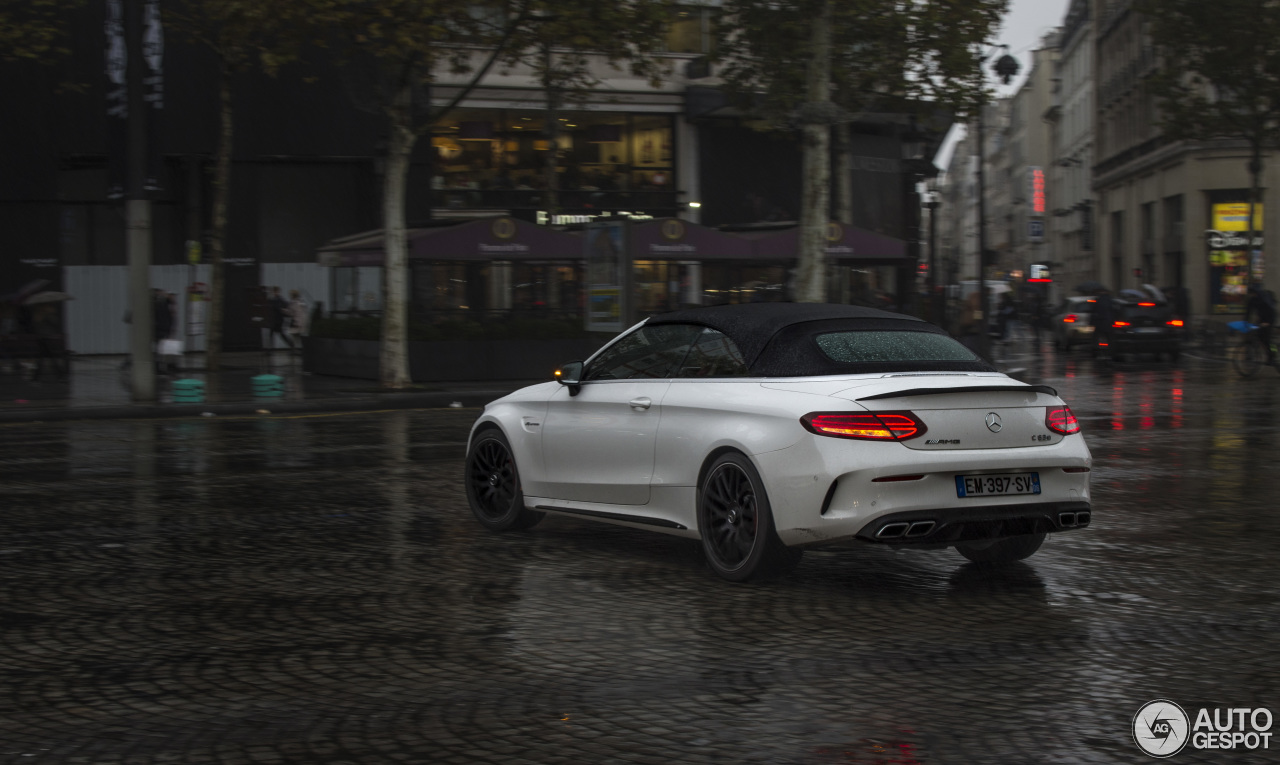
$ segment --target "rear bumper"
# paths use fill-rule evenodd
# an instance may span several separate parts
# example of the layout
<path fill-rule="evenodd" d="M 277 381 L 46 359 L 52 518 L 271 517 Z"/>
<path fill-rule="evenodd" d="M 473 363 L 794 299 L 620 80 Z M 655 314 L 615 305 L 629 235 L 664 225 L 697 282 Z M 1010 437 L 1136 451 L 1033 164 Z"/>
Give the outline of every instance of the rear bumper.
<path fill-rule="evenodd" d="M 1113 335 L 1110 339 L 1110 347 L 1113 352 L 1117 350 L 1132 352 L 1166 352 L 1178 350 L 1182 344 L 1179 337 L 1173 335 L 1153 336 L 1129 335 Z"/>
<path fill-rule="evenodd" d="M 948 546 L 960 542 L 990 539 L 1026 534 L 1054 532 L 1086 528 L 1091 522 L 1090 503 L 1085 501 L 1058 501 L 1051 502 L 943 508 L 934 510 L 913 510 L 880 516 L 863 526 L 856 536 L 860 540 L 882 544 L 925 547 Z"/>

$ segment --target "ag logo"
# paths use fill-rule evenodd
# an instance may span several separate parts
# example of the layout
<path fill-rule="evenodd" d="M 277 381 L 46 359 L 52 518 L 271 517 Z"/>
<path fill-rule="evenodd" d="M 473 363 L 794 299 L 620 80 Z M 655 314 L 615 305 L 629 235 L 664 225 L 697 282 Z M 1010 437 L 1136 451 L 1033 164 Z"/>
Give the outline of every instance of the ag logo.
<path fill-rule="evenodd" d="M 660 225 L 660 230 L 663 237 L 669 240 L 678 240 L 684 237 L 685 231 L 685 227 L 682 221 L 675 219 L 666 219 Z"/>
<path fill-rule="evenodd" d="M 1165 758 L 1176 754 L 1184 748 L 1189 738 L 1189 719 L 1183 709 L 1177 704 L 1171 701 L 1161 699 L 1149 702 L 1139 709 L 1132 722 L 1132 734 L 1135 742 L 1141 750 L 1152 757 Z"/>
<path fill-rule="evenodd" d="M 494 219 L 491 226 L 491 232 L 495 238 L 502 240 L 510 239 L 514 237 L 517 231 L 516 224 L 511 218 L 505 217 Z"/>

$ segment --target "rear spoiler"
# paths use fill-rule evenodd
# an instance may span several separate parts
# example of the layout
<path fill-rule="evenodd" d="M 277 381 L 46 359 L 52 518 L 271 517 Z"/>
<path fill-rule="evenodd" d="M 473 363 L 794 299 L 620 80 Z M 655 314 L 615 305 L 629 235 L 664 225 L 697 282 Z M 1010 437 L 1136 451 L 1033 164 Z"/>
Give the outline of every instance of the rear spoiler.
<path fill-rule="evenodd" d="M 917 396 L 975 392 L 1002 392 L 1043 393 L 1054 396 L 1058 395 L 1054 388 L 1044 385 L 982 385 L 978 386 L 963 386 L 943 388 L 920 388 L 901 391 L 877 394 L 856 399 L 858 401 Z"/>

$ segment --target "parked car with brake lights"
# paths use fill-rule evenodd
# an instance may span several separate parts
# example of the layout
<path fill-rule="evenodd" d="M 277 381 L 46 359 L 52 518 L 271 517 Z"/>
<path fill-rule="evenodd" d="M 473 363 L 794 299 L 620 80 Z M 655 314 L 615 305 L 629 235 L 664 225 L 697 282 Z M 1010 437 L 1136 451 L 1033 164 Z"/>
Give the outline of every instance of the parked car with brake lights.
<path fill-rule="evenodd" d="M 1156 302 L 1152 300 L 1114 300 L 1113 305 L 1114 318 L 1110 334 L 1109 349 L 1112 360 L 1124 360 L 1128 355 L 1143 354 L 1161 355 L 1172 361 L 1179 359 L 1184 331 L 1184 320 L 1175 316 L 1169 304 Z"/>
<path fill-rule="evenodd" d="M 916 318 L 867 308 L 839 305 L 764 303 L 688 310 L 653 317 L 631 328 L 584 362 L 565 363 L 554 381 L 530 386 L 489 404 L 472 429 L 466 461 L 465 488 L 474 517 L 491 531 L 528 530 L 548 514 L 598 521 L 699 539 L 710 569 L 727 580 L 741 581 L 784 571 L 797 564 L 806 548 L 847 541 L 924 550 L 953 548 L 971 561 L 995 566 L 1031 556 L 1049 535 L 1090 526 L 1090 455 L 1074 415 L 1053 389 L 1008 378 L 940 329 Z"/>
<path fill-rule="evenodd" d="M 1092 310 L 1096 301 L 1095 297 L 1071 296 L 1055 309 L 1051 322 L 1054 334 L 1053 339 L 1055 347 L 1061 350 L 1068 350 L 1077 345 L 1092 346 L 1095 329 L 1092 323 Z"/>

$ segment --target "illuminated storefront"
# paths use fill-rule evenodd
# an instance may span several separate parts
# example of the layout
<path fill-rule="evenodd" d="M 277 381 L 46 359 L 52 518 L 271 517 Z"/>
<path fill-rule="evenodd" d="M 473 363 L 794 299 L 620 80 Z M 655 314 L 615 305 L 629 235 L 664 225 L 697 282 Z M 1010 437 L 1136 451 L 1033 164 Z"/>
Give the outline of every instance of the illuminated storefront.
<path fill-rule="evenodd" d="M 501 209 L 530 222 L 558 225 L 586 222 L 578 219 L 602 212 L 626 212 L 652 217 L 674 216 L 677 206 L 675 133 L 672 115 L 587 111 L 558 111 L 556 137 L 552 141 L 544 112 L 529 110 L 459 109 L 435 133 L 430 141 L 434 151 L 432 183 L 433 207 L 444 210 Z M 554 151 L 556 160 L 556 201 L 548 194 L 548 157 Z"/>
<path fill-rule="evenodd" d="M 1261 202 L 1254 207 L 1252 228 L 1254 237 L 1251 247 L 1249 240 L 1250 223 L 1249 212 L 1250 205 L 1246 202 L 1220 202 L 1212 205 L 1211 214 L 1212 228 L 1205 232 L 1208 252 L 1209 302 L 1213 314 L 1244 314 L 1247 301 L 1247 288 L 1251 281 L 1261 282 L 1264 276 L 1263 246 L 1264 216 Z"/>

